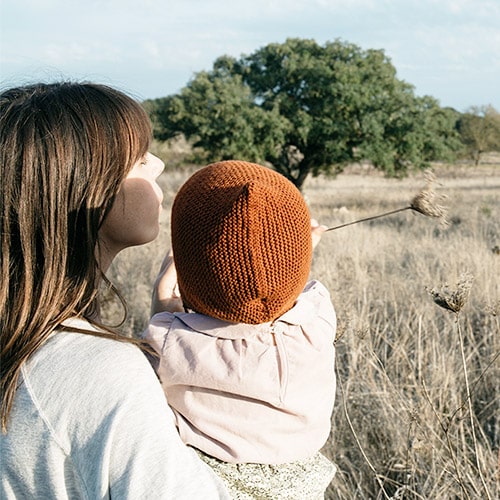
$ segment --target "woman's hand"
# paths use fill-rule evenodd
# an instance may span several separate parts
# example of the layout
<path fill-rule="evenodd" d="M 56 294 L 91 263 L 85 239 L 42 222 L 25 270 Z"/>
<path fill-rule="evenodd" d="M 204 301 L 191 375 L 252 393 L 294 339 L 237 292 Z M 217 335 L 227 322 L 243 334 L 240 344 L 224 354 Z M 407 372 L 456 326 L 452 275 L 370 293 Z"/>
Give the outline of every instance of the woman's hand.
<path fill-rule="evenodd" d="M 183 312 L 184 310 L 177 283 L 177 277 L 173 255 L 172 251 L 169 251 L 162 262 L 159 273 L 155 281 L 153 288 L 151 311 L 151 316 L 159 312 L 165 311 L 172 312 Z"/>
<path fill-rule="evenodd" d="M 311 219 L 311 227 L 312 245 L 313 249 L 316 247 L 321 239 L 322 235 L 328 228 L 328 227 L 324 225 L 320 225 L 318 221 L 314 219 Z"/>

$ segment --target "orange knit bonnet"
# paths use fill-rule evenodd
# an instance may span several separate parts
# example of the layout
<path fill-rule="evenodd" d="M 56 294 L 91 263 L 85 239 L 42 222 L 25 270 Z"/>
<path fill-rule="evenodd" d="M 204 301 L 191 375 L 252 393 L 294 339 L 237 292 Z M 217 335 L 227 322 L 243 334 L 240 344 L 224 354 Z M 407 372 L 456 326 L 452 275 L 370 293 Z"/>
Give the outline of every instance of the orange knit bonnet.
<path fill-rule="evenodd" d="M 242 161 L 230 160 L 212 164 L 194 173 L 180 189 L 174 200 L 171 217 L 172 244 L 180 292 L 185 306 L 199 313 L 233 322 L 256 324 L 272 321 L 291 308 L 307 282 L 312 256 L 311 228 L 308 208 L 299 190 L 282 175 L 266 167 Z"/>

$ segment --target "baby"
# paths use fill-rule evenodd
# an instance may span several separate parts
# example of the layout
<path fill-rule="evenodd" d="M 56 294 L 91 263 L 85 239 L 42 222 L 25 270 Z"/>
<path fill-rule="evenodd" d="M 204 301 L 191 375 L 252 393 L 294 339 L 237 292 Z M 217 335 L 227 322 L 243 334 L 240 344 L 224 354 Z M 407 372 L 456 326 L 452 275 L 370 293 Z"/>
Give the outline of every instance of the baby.
<path fill-rule="evenodd" d="M 202 458 L 222 477 L 234 498 L 321 498 L 335 473 L 335 466 L 319 452 L 329 436 L 335 393 L 334 346 L 336 315 L 327 290 L 319 281 L 308 281 L 313 249 L 325 227 L 312 224 L 308 208 L 298 189 L 281 174 L 257 164 L 232 160 L 212 164 L 194 173 L 180 189 L 174 201 L 171 214 L 172 254 L 165 260 L 153 305 L 154 315 L 143 336 L 159 355 L 155 367 L 175 417 L 182 440 L 197 450 Z"/>

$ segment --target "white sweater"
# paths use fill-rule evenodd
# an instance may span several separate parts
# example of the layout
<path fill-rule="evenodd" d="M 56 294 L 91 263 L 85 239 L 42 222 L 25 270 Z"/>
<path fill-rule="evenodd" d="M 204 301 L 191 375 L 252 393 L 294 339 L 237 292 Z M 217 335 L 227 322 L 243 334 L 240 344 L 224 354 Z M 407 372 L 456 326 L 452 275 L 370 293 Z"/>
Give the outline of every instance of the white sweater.
<path fill-rule="evenodd" d="M 1 472 L 0 499 L 40 498 L 46 499 L 208 499 L 229 498 L 224 488 L 208 466 L 202 462 L 192 450 L 183 445 L 176 430 L 173 417 L 159 383 L 145 356 L 135 346 L 86 334 L 62 332 L 53 335 L 24 366 L 22 373 L 23 382 L 17 391 L 6 434 L 0 434 Z M 86 322 L 73 320 L 71 324 L 80 328 L 91 328 Z"/>

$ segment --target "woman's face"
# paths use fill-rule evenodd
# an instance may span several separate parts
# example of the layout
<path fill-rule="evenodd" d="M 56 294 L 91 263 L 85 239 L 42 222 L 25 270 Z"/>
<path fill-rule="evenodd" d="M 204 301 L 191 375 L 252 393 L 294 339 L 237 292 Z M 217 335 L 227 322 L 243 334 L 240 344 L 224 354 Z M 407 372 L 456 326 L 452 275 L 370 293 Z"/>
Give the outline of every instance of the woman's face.
<path fill-rule="evenodd" d="M 137 162 L 132 168 L 123 182 L 110 211 L 99 230 L 100 250 L 108 255 L 101 255 L 101 259 L 108 260 L 108 265 L 117 253 L 127 247 L 145 244 L 155 239 L 159 231 L 159 219 L 163 194 L 156 180 L 164 169 L 164 162 L 150 153 L 147 153 L 144 158 Z M 106 263 L 101 261 L 101 267 L 106 267 Z"/>

